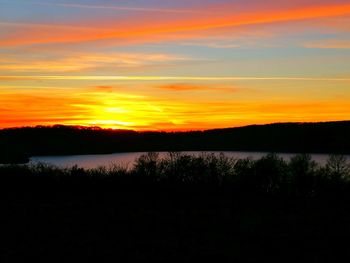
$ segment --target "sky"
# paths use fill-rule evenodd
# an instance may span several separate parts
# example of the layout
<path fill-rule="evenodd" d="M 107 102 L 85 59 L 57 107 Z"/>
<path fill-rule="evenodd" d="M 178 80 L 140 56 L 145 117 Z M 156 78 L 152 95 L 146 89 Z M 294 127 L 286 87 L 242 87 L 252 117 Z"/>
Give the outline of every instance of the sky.
<path fill-rule="evenodd" d="M 100 0 L 0 0 L 0 128 L 56 124 L 93 126 L 120 129 L 177 131 L 182 130 L 198 130 L 280 122 L 307 122 L 350 120 L 350 0 L 136 0 L 132 1 Z"/>

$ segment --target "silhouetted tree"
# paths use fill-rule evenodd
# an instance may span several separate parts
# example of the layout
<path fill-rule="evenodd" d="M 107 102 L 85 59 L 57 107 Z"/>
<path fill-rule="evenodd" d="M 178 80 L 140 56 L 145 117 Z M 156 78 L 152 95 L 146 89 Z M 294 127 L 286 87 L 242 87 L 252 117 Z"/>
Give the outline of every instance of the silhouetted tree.
<path fill-rule="evenodd" d="M 350 175 L 350 164 L 347 163 L 347 158 L 346 160 L 345 156 L 341 155 L 332 154 L 329 158 L 326 165 L 327 172 L 331 179 L 337 181 L 343 179 L 348 179 Z"/>
<path fill-rule="evenodd" d="M 311 155 L 307 154 L 300 154 L 291 158 L 289 165 L 289 169 L 290 173 L 289 178 L 290 190 L 292 194 L 299 195 L 312 195 L 314 190 L 314 184 L 315 174 L 317 167 L 317 162 L 313 161 Z"/>
<path fill-rule="evenodd" d="M 159 153 L 155 152 L 149 152 L 146 154 L 144 154 L 135 160 L 134 170 L 136 174 L 137 174 L 148 177 L 154 177 L 156 176 L 158 171 Z"/>
<path fill-rule="evenodd" d="M 264 157 L 263 157 L 255 162 L 254 169 L 255 175 L 253 179 L 255 183 L 259 189 L 266 193 L 273 193 L 281 191 L 285 189 L 288 181 L 287 176 L 287 165 L 285 161 L 280 157 L 276 154 L 272 153 Z"/>

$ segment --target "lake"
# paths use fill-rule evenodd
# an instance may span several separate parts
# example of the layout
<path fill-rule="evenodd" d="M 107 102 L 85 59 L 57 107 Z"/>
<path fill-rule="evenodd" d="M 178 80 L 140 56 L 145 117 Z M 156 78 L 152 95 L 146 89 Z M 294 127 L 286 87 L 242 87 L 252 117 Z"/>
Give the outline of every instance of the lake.
<path fill-rule="evenodd" d="M 90 155 L 61 156 L 40 156 L 32 157 L 29 163 L 38 163 L 38 162 L 50 164 L 60 167 L 70 167 L 76 165 L 80 167 L 88 169 L 95 168 L 102 166 L 108 167 L 113 164 L 117 164 L 131 168 L 136 158 L 137 158 L 146 152 L 134 152 L 132 153 L 116 153 L 112 154 Z M 227 156 L 239 159 L 251 157 L 253 159 L 258 159 L 268 154 L 269 153 L 263 152 L 248 152 L 231 151 L 227 152 L 223 152 Z M 311 154 L 312 158 L 318 163 L 322 165 L 326 164 L 328 158 L 328 154 Z M 294 154 L 281 153 L 278 155 L 288 161 L 292 157 L 296 155 Z M 204 152 L 182 152 L 186 154 L 198 155 Z M 169 153 L 165 152 L 160 152 L 160 157 L 164 157 Z M 209 153 L 220 154 L 221 152 L 207 152 L 205 153 Z M 350 160 L 350 156 L 346 156 L 348 160 Z"/>

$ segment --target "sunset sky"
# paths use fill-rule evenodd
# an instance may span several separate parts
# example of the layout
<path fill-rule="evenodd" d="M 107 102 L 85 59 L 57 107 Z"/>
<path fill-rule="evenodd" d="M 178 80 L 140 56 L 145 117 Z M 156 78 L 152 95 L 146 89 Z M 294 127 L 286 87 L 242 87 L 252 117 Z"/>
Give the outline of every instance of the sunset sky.
<path fill-rule="evenodd" d="M 145 130 L 191 130 L 230 127 L 261 123 L 350 120 L 350 0 L 137 0 L 130 1 L 106 0 L 0 0 L 0 128 L 10 127 L 59 124 L 97 126 L 108 128 Z"/>

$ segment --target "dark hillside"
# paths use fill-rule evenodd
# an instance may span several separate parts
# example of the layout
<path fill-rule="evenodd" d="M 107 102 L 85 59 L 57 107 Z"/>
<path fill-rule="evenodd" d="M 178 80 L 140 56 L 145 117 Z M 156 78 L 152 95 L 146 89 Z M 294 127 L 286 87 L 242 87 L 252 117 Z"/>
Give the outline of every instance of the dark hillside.
<path fill-rule="evenodd" d="M 350 121 L 342 122 L 312 123 L 287 123 L 264 125 L 258 125 L 234 128 L 187 132 L 139 132 L 123 130 L 117 130 L 64 126 L 58 125 L 51 127 L 29 127 L 0 130 L 0 159 L 4 162 L 25 161 L 27 157 L 38 155 L 62 155 L 85 154 L 98 154 L 118 152 L 149 151 L 187 151 L 191 150 L 200 151 L 208 150 L 215 151 L 228 151 L 232 150 L 247 151 L 286 152 L 307 153 L 350 153 Z"/>

